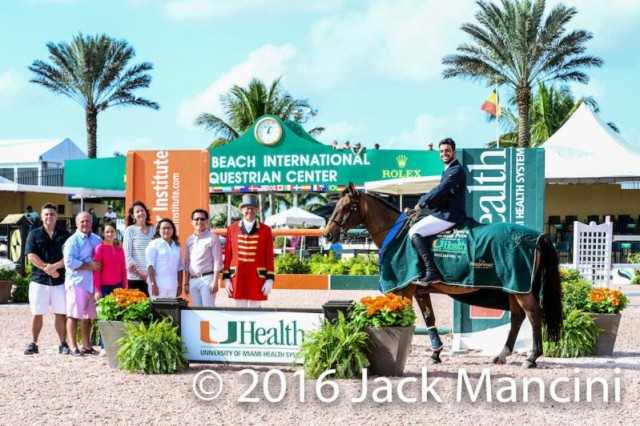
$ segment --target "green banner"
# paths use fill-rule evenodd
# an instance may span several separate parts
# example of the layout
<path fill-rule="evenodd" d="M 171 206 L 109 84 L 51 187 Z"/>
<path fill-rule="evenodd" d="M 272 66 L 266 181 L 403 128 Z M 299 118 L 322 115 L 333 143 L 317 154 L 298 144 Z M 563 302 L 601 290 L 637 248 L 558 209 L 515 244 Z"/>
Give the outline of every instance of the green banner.
<path fill-rule="evenodd" d="M 482 223 L 511 222 L 543 232 L 544 220 L 544 150 L 537 148 L 512 148 L 508 149 L 463 149 L 461 161 L 466 172 L 467 184 L 466 205 L 467 215 Z M 454 301 L 454 333 L 469 333 L 491 329 L 509 323 L 509 315 L 497 315 L 493 312 L 481 309 L 472 311 L 469 305 Z"/>
<path fill-rule="evenodd" d="M 289 121 L 282 122 L 277 117 L 265 116 L 260 119 L 239 138 L 227 144 L 211 149 L 210 192 L 223 193 L 231 192 L 306 191 L 340 191 L 350 182 L 360 186 L 369 181 L 436 175 L 441 175 L 442 165 L 437 151 L 377 150 L 370 148 L 355 153 L 346 149 L 334 149 L 311 138 L 297 123 Z M 261 130 L 261 123 L 265 119 L 271 119 L 271 129 Z"/>
<path fill-rule="evenodd" d="M 125 156 L 90 159 L 65 160 L 64 167 L 64 187 L 79 187 L 110 190 L 125 190 L 126 160 Z"/>

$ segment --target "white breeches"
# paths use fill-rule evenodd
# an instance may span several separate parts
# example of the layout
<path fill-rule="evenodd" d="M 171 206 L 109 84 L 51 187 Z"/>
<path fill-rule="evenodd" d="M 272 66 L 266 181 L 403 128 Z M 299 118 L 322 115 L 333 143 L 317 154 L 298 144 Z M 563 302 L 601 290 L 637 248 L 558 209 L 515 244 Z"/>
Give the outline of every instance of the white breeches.
<path fill-rule="evenodd" d="M 427 236 L 434 235 L 438 233 L 446 230 L 450 228 L 456 223 L 443 220 L 429 215 L 422 219 L 416 223 L 409 229 L 408 233 L 409 239 L 416 233 L 422 236 Z"/>

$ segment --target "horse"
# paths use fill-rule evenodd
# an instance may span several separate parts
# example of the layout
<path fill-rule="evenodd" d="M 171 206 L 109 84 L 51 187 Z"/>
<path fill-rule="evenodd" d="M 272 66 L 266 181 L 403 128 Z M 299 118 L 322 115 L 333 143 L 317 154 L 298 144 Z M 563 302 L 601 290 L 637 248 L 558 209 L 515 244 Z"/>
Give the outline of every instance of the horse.
<path fill-rule="evenodd" d="M 558 342 L 562 327 L 562 304 L 558 257 L 552 242 L 544 235 L 537 239 L 535 262 L 533 266 L 533 282 L 529 293 L 508 293 L 496 289 L 487 291 L 500 293 L 501 297 L 508 298 L 508 304 L 511 315 L 510 328 L 506 342 L 500 353 L 491 360 L 496 364 L 505 364 L 512 353 L 518 333 L 526 315 L 532 325 L 533 343 L 531 353 L 523 363 L 523 368 L 537 368 L 536 359 L 543 354 L 542 324 L 546 325 L 546 333 L 549 340 Z M 350 182 L 348 187 L 342 193 L 324 231 L 324 235 L 329 241 L 336 242 L 342 233 L 361 224 L 367 229 L 375 245 L 380 248 L 385 238 L 399 218 L 401 212 L 385 200 L 375 195 L 359 192 Z M 465 295 L 465 302 L 472 305 L 480 304 L 478 299 L 488 290 L 453 285 L 442 282 L 421 283 L 411 282 L 403 288 L 392 291 L 410 299 L 415 297 L 426 325 L 431 340 L 432 354 L 427 363 L 436 364 L 441 362 L 440 353 L 443 347 L 437 332 L 430 294 L 444 294 L 454 297 Z"/>

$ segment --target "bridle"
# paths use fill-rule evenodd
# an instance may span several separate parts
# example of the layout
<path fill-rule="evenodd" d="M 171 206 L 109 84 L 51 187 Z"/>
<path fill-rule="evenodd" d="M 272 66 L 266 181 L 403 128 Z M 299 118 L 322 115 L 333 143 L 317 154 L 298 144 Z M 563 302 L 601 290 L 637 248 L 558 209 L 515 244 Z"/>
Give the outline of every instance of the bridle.
<path fill-rule="evenodd" d="M 339 221 L 334 218 L 336 212 L 328 219 L 337 225 L 341 240 L 347 230 L 343 227 L 348 223 L 351 214 L 359 210 L 359 204 L 361 196 L 361 193 L 351 194 L 351 196 L 353 201 L 346 214 L 342 221 Z M 393 224 L 373 233 L 370 233 L 371 238 L 372 237 L 389 230 L 396 224 Z M 409 217 L 405 219 L 405 225 L 410 222 L 410 218 L 415 221 L 416 215 L 413 217 Z"/>
<path fill-rule="evenodd" d="M 345 231 L 344 227 L 347 223 L 352 213 L 358 211 L 359 207 L 360 195 L 359 194 L 355 195 L 352 195 L 353 202 L 349 208 L 347 213 L 341 222 L 340 222 L 334 218 L 335 214 L 330 217 L 330 221 L 337 225 L 341 234 Z"/>

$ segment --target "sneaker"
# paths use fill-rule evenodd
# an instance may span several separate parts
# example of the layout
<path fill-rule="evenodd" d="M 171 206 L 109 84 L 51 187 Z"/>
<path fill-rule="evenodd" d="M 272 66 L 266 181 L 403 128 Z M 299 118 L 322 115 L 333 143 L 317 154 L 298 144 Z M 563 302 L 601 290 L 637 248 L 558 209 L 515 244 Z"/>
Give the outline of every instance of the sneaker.
<path fill-rule="evenodd" d="M 70 354 L 70 349 L 67 343 L 68 342 L 62 342 L 59 346 L 59 354 L 67 355 Z"/>
<path fill-rule="evenodd" d="M 97 355 L 100 353 L 93 348 L 84 348 L 84 346 L 81 350 L 83 355 Z"/>
<path fill-rule="evenodd" d="M 25 348 L 24 354 L 27 355 L 37 354 L 39 353 L 39 349 L 37 344 L 34 342 L 32 342 L 28 344 L 26 350 Z"/>
<path fill-rule="evenodd" d="M 104 357 L 106 356 L 106 352 L 104 348 L 102 349 L 101 349 L 98 356 L 100 357 Z"/>
<path fill-rule="evenodd" d="M 79 349 L 75 349 L 70 352 L 71 355 L 75 357 L 82 357 L 83 355 L 83 354 Z"/>

